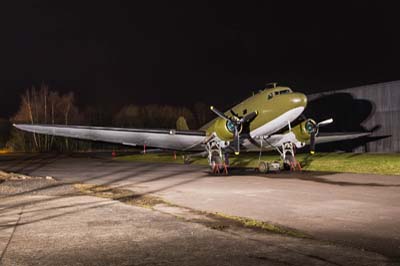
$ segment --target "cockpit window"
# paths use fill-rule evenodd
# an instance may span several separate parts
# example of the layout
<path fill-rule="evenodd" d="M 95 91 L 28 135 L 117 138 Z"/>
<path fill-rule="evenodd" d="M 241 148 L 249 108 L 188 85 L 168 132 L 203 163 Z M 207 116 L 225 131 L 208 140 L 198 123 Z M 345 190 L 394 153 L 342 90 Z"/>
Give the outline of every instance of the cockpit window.
<path fill-rule="evenodd" d="M 288 89 L 284 90 L 279 91 L 279 94 L 286 94 L 292 92 Z"/>
<path fill-rule="evenodd" d="M 284 89 L 280 89 L 282 90 L 277 89 L 271 92 L 267 95 L 267 99 L 269 100 L 273 98 L 274 96 L 278 96 L 280 95 L 292 93 L 292 90 L 290 88 L 286 88 Z"/>

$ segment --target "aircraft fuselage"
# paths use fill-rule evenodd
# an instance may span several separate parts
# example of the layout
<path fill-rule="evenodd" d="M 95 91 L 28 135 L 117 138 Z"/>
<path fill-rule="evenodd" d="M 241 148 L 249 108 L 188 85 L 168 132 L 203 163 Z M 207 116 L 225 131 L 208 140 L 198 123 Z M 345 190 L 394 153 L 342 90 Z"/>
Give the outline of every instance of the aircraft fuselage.
<path fill-rule="evenodd" d="M 250 124 L 250 128 L 249 129 L 251 137 L 271 134 L 283 128 L 296 119 L 304 110 L 307 104 L 307 97 L 301 93 L 294 92 L 288 87 L 279 87 L 263 90 L 247 99 L 235 106 L 224 114 L 228 116 L 232 116 L 232 111 L 239 116 L 244 116 L 249 113 L 256 111 L 258 114 Z M 231 139 L 233 135 L 229 131 L 227 127 L 227 122 L 221 118 L 216 118 L 205 126 L 203 127 L 209 135 L 216 131 L 217 136 L 223 140 L 227 140 Z"/>

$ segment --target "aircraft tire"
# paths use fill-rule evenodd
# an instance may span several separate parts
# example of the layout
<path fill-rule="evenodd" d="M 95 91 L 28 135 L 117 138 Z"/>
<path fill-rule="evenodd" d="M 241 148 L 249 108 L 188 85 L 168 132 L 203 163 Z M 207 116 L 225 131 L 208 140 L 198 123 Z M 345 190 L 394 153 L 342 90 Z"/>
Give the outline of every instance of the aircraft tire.
<path fill-rule="evenodd" d="M 262 160 L 259 164 L 258 169 L 260 173 L 267 173 L 269 169 L 269 166 L 267 162 L 263 161 Z"/>
<path fill-rule="evenodd" d="M 183 160 L 185 165 L 190 164 L 191 160 L 190 161 L 190 156 L 183 156 Z"/>
<path fill-rule="evenodd" d="M 219 164 L 219 170 L 223 170 L 223 162 L 221 157 L 220 157 L 218 152 L 214 153 L 213 152 L 211 159 L 211 165 L 210 165 L 212 172 L 217 164 L 218 166 Z"/>

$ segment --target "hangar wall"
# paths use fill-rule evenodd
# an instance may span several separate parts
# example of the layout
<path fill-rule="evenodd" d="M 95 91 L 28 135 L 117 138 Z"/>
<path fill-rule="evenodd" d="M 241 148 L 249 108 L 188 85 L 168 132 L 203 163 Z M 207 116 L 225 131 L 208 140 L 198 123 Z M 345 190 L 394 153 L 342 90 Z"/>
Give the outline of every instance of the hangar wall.
<path fill-rule="evenodd" d="M 368 101 L 371 103 L 372 108 L 367 117 L 363 118 L 360 125 L 365 131 L 373 131 L 370 140 L 362 145 L 357 147 L 352 151 L 359 152 L 400 152 L 400 80 L 391 82 L 381 83 L 357 87 L 314 94 L 308 96 L 309 102 L 320 99 L 323 97 L 330 97 L 341 94 L 350 94 L 355 100 Z M 355 106 L 352 111 L 348 112 L 348 116 L 357 115 L 358 110 Z M 340 102 L 335 102 L 335 108 L 340 108 L 342 107 Z"/>

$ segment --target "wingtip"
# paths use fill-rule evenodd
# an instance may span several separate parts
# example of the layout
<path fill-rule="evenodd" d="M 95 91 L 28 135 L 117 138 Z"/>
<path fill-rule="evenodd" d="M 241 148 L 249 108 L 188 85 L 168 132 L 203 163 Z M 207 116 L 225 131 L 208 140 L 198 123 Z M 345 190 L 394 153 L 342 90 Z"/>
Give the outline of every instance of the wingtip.
<path fill-rule="evenodd" d="M 235 155 L 239 155 L 240 153 L 239 152 L 235 152 Z"/>
<path fill-rule="evenodd" d="M 215 108 L 212 106 L 210 106 L 210 109 L 213 110 Z"/>
<path fill-rule="evenodd" d="M 310 151 L 310 154 L 313 155 L 315 154 L 315 151 Z"/>

